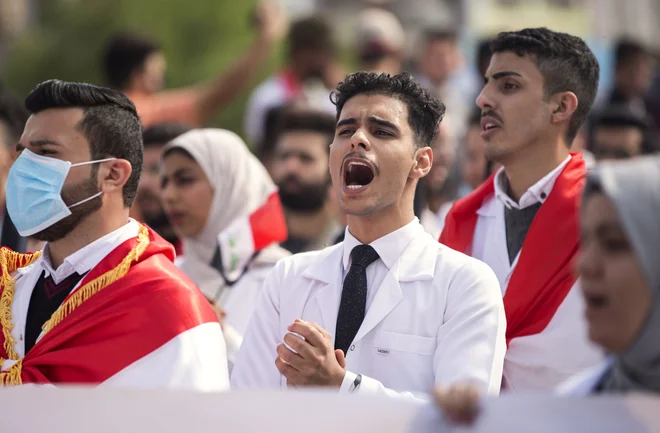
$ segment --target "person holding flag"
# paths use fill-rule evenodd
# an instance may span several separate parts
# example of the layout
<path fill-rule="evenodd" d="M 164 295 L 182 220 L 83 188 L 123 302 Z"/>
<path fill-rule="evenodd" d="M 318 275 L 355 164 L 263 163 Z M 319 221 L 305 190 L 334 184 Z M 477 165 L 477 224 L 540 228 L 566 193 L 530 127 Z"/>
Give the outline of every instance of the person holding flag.
<path fill-rule="evenodd" d="M 487 159 L 502 164 L 501 168 L 471 194 L 456 202 L 446 219 L 439 242 L 486 262 L 497 274 L 503 292 L 507 323 L 507 352 L 504 365 L 503 390 L 511 392 L 552 389 L 572 375 L 599 362 L 603 355 L 588 341 L 585 322 L 582 315 L 583 303 L 572 265 L 579 250 L 579 202 L 586 173 L 585 163 L 580 154 L 568 153 L 572 142 L 587 117 L 596 95 L 599 78 L 599 65 L 592 52 L 580 38 L 542 28 L 500 33 L 491 43 L 492 57 L 485 78 L 485 85 L 476 102 L 482 113 L 481 125 Z"/>
<path fill-rule="evenodd" d="M 20 155 L 10 170 L 7 185 L 7 210 L 21 236 L 30 236 L 47 242 L 41 252 L 23 255 L 3 247 L 0 252 L 0 386 L 74 384 L 142 388 L 170 388 L 213 391 L 228 390 L 226 350 L 220 324 L 201 292 L 174 264 L 174 248 L 149 228 L 129 218 L 129 209 L 135 197 L 143 159 L 142 128 L 133 103 L 120 92 L 91 85 L 52 80 L 40 84 L 26 98 L 26 108 L 32 113 L 17 147 Z"/>
<path fill-rule="evenodd" d="M 264 167 L 250 151 L 239 136 L 230 131 L 218 129 L 197 129 L 181 135 L 168 144 L 163 150 L 161 182 L 163 205 L 174 229 L 183 242 L 183 254 L 175 262 L 200 288 L 210 302 L 224 310 L 222 324 L 228 348 L 229 368 L 233 368 L 235 354 L 238 349 L 267 274 L 279 259 L 291 254 L 277 244 L 287 239 L 286 224 L 277 189 Z"/>

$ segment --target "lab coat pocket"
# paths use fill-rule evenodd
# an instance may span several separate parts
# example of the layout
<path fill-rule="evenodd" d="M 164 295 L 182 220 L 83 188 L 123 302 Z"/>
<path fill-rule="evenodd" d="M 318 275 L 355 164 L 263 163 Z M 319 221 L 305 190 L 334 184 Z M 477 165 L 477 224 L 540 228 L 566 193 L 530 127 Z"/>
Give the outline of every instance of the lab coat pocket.
<path fill-rule="evenodd" d="M 435 337 L 425 337 L 416 335 L 396 333 L 387 331 L 377 331 L 375 336 L 374 345 L 378 353 L 383 354 L 388 354 L 392 351 L 412 353 L 420 355 L 433 355 L 437 346 Z"/>

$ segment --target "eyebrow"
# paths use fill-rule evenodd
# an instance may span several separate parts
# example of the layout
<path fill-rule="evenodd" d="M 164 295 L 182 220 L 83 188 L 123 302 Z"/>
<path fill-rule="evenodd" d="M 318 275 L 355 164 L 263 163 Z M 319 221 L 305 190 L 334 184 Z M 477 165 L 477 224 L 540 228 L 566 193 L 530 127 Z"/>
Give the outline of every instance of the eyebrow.
<path fill-rule="evenodd" d="M 36 140 L 30 141 L 30 145 L 37 148 L 46 146 L 50 145 L 53 146 L 61 146 L 58 142 L 51 140 L 47 139 L 44 139 L 40 140 Z M 23 144 L 19 142 L 16 146 L 16 151 L 20 151 L 24 149 L 25 148 Z"/>
<path fill-rule="evenodd" d="M 394 124 L 390 122 L 380 118 L 373 116 L 368 117 L 368 122 L 384 127 L 386 127 L 398 132 L 399 128 Z M 336 128 L 346 125 L 356 125 L 358 122 L 356 118 L 348 118 L 339 121 L 336 126 Z"/>
<path fill-rule="evenodd" d="M 189 168 L 182 168 L 177 170 L 170 176 L 173 177 L 179 177 L 188 174 L 192 174 L 194 173 L 193 169 Z M 162 175 L 163 177 L 167 177 L 167 175 L 163 173 Z"/>
<path fill-rule="evenodd" d="M 520 73 L 513 71 L 504 71 L 493 74 L 491 78 L 495 80 L 511 76 L 519 77 L 523 77 Z M 488 77 L 484 77 L 484 83 L 488 83 L 489 79 Z"/>

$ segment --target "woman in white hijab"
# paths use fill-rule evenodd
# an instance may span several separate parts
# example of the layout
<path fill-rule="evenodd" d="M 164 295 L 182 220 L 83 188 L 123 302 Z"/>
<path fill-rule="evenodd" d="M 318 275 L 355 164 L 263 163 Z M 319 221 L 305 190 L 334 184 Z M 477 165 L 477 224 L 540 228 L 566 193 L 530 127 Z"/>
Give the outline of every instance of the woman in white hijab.
<path fill-rule="evenodd" d="M 226 313 L 222 323 L 228 346 L 229 362 L 233 365 L 232 355 L 238 348 L 266 275 L 278 259 L 290 254 L 277 245 L 287 236 L 284 221 L 275 186 L 263 165 L 250 152 L 240 137 L 229 131 L 217 129 L 197 129 L 181 135 L 163 149 L 161 181 L 163 205 L 173 227 L 183 242 L 183 255 L 175 262 L 199 287 L 211 302 L 219 304 Z M 259 210 L 265 216 L 269 225 L 280 223 L 274 231 L 269 228 L 257 243 L 247 226 L 256 219 L 249 217 Z"/>
<path fill-rule="evenodd" d="M 650 156 L 621 161 L 603 162 L 587 177 L 581 214 L 581 251 L 577 266 L 586 307 L 586 315 L 589 326 L 589 337 L 609 355 L 603 364 L 576 376 L 560 387 L 558 395 L 581 395 L 638 392 L 660 394 L 660 156 Z M 459 424 L 471 423 L 479 414 L 477 393 L 467 385 L 436 393 L 437 401 L 447 418 Z"/>

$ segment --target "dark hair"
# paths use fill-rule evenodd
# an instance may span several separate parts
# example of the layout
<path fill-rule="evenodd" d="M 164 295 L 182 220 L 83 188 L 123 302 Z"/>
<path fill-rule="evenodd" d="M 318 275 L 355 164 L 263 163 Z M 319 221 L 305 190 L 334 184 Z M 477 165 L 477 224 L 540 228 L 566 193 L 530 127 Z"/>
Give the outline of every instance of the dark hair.
<path fill-rule="evenodd" d="M 650 56 L 650 52 L 639 42 L 629 39 L 621 39 L 616 42 L 614 49 L 615 55 L 615 66 L 618 67 L 622 66 L 628 63 L 632 60 L 640 56 Z"/>
<path fill-rule="evenodd" d="M 304 109 L 291 109 L 284 112 L 279 122 L 278 133 L 278 137 L 288 132 L 297 132 L 301 131 L 318 133 L 327 136 L 327 144 L 331 143 L 334 137 L 336 122 L 335 117 L 328 113 L 319 111 Z M 329 148 L 327 145 L 325 149 L 329 152 Z"/>
<path fill-rule="evenodd" d="M 134 105 L 124 94 L 118 91 L 89 84 L 64 82 L 59 80 L 49 80 L 40 84 L 30 92 L 25 101 L 26 107 L 33 115 L 48 109 L 60 109 L 78 107 L 83 109 L 83 117 L 79 126 L 89 143 L 92 160 L 114 157 L 127 160 L 132 165 L 132 172 L 123 189 L 124 206 L 130 207 L 135 197 L 143 162 L 142 127 Z"/>
<path fill-rule="evenodd" d="M 331 95 L 331 100 L 336 106 L 338 120 L 345 103 L 354 96 L 362 94 L 377 94 L 391 97 L 399 100 L 406 104 L 408 111 L 408 122 L 414 134 L 415 143 L 416 147 L 430 146 L 438 134 L 439 125 L 445 113 L 445 106 L 417 82 L 413 78 L 410 73 L 405 72 L 392 76 L 386 73 L 379 74 L 372 72 L 357 72 L 348 75 L 344 80 L 337 85 L 336 89 Z"/>
<path fill-rule="evenodd" d="M 127 32 L 114 35 L 106 46 L 103 61 L 103 69 L 108 85 L 116 89 L 122 90 L 128 84 L 132 74 L 135 70 L 143 67 L 148 56 L 155 52 L 160 51 L 160 47 L 152 40 L 145 36 L 139 35 L 135 33 Z"/>
<path fill-rule="evenodd" d="M 596 130 L 600 127 L 627 128 L 636 128 L 642 133 L 641 154 L 651 154 L 658 151 L 658 144 L 656 135 L 653 130 L 650 120 L 638 113 L 627 105 L 623 104 L 612 104 L 607 106 L 599 113 L 595 117 L 589 135 L 589 148 L 593 151 L 594 138 Z"/>
<path fill-rule="evenodd" d="M 445 41 L 456 42 L 458 39 L 458 30 L 454 28 L 435 27 L 431 27 L 424 30 L 424 40 L 428 43 L 439 41 Z"/>
<path fill-rule="evenodd" d="M 6 128 L 8 136 L 6 137 L 8 141 L 8 145 L 13 147 L 20 138 L 22 134 L 29 115 L 28 111 L 24 107 L 20 100 L 0 83 L 0 122 L 4 124 Z"/>
<path fill-rule="evenodd" d="M 144 147 L 162 147 L 179 136 L 191 130 L 191 128 L 182 124 L 172 123 L 159 123 L 161 124 L 156 124 L 143 131 L 143 141 Z"/>
<path fill-rule="evenodd" d="M 570 121 L 567 133 L 567 145 L 570 146 L 578 131 L 587 118 L 595 99 L 598 87 L 600 68 L 595 56 L 583 40 L 577 37 L 564 33 L 555 32 L 545 28 L 532 28 L 514 32 L 503 32 L 490 42 L 491 53 L 510 51 L 520 56 L 530 55 L 543 76 L 546 98 L 559 92 L 570 91 L 576 95 L 579 102 L 578 106 Z"/>
<path fill-rule="evenodd" d="M 293 23 L 290 28 L 288 36 L 288 45 L 290 54 L 305 50 L 326 51 L 333 51 L 334 47 L 333 34 L 330 26 L 326 20 L 318 16 L 314 16 L 299 20 Z"/>
<path fill-rule="evenodd" d="M 475 63 L 481 76 L 485 76 L 487 70 L 492 56 L 490 45 L 491 42 L 490 39 L 484 39 L 478 42 L 476 53 L 476 61 Z"/>

